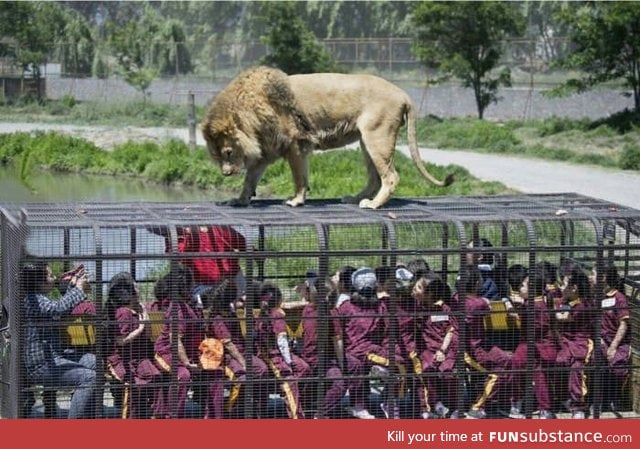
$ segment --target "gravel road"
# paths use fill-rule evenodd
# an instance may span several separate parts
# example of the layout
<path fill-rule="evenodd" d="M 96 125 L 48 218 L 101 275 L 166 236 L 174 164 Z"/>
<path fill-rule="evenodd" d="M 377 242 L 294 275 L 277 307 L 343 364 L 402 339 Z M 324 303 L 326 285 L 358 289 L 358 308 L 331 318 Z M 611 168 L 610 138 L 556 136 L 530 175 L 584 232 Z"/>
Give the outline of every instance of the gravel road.
<path fill-rule="evenodd" d="M 485 154 L 462 151 L 450 151 L 422 148 L 421 153 L 423 160 L 432 162 L 438 165 L 455 164 L 464 167 L 481 180 L 497 181 L 524 193 L 556 193 L 573 192 L 630 207 L 640 210 L 640 173 L 598 167 L 555 162 L 512 156 Z M 0 134 L 18 131 L 52 130 L 85 138 L 107 149 L 118 143 L 130 140 L 149 140 L 158 142 L 170 138 L 175 138 L 188 141 L 188 130 L 184 128 L 141 128 L 127 127 L 123 128 L 23 123 L 0 123 Z M 205 145 L 202 136 L 197 132 L 198 145 Z M 408 148 L 400 146 L 399 150 L 408 155 Z"/>

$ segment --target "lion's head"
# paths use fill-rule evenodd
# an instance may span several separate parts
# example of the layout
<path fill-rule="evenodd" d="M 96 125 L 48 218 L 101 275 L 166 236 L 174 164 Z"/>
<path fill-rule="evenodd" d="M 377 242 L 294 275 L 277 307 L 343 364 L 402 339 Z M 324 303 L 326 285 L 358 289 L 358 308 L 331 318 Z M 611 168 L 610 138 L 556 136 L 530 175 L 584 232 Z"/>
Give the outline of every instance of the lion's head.
<path fill-rule="evenodd" d="M 245 151 L 242 143 L 244 134 L 240 131 L 231 117 L 228 116 L 213 122 L 209 122 L 203 130 L 203 134 L 206 141 L 208 150 L 212 159 L 220 165 L 223 176 L 239 175 L 245 167 Z"/>

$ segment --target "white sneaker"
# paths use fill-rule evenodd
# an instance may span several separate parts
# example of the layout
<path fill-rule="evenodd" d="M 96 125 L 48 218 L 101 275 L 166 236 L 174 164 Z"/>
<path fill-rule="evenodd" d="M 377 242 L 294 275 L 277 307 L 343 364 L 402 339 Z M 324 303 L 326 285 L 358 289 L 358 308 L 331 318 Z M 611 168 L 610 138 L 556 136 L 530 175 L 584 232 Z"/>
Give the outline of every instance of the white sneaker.
<path fill-rule="evenodd" d="M 582 411 L 574 411 L 572 414 L 572 419 L 585 419 L 585 413 Z"/>
<path fill-rule="evenodd" d="M 371 415 L 368 410 L 364 409 L 360 409 L 350 408 L 349 411 L 351 415 L 355 418 L 360 419 L 375 419 L 375 416 Z"/>

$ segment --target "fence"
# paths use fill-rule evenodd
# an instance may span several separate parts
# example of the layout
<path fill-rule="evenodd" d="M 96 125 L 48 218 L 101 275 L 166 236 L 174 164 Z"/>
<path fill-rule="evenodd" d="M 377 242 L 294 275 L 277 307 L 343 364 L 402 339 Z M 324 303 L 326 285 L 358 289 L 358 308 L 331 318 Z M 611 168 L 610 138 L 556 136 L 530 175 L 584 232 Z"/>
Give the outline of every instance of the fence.
<path fill-rule="evenodd" d="M 615 416 L 636 417 L 640 392 L 637 288 L 640 284 L 640 211 L 574 194 L 458 198 L 395 199 L 384 210 L 370 211 L 332 201 L 313 201 L 298 210 L 265 199 L 244 210 L 208 203 L 32 204 L 23 206 L 7 205 L 2 209 L 2 294 L 10 318 L 2 368 L 2 414 L 6 417 L 76 416 L 83 388 L 98 394 L 96 403 L 82 411 L 95 417 L 313 417 L 385 417 L 417 418 L 428 412 L 434 417 L 471 414 L 540 416 L 541 410 L 568 417 L 565 407 L 597 417 L 614 415 L 607 405 L 615 401 Z M 550 294 L 539 311 L 532 300 L 522 305 L 506 283 L 506 270 L 527 269 L 531 277 L 545 265 L 564 266 L 570 261 L 583 272 L 593 266 L 600 274 L 612 263 L 625 281 L 630 307 L 618 309 L 597 294 L 592 302 L 583 295 L 581 340 L 591 351 L 571 365 L 548 360 L 541 371 L 535 345 L 548 335 L 528 323 L 543 316 L 557 335 L 558 353 L 579 322 L 563 324 L 562 312 L 580 302 Z M 41 261 L 60 273 L 81 262 L 90 275 L 92 307 L 81 309 L 77 287 L 55 304 L 67 304 L 59 313 L 33 313 L 35 286 L 28 284 L 25 264 Z M 34 367 L 32 348 L 37 336 L 63 336 L 57 355 L 75 363 L 84 361 L 80 371 L 94 375 L 95 383 L 53 382 Z M 419 292 L 438 277 L 461 293 L 467 259 L 472 257 L 474 270 L 491 266 L 496 289 L 477 305 L 463 295 L 441 296 L 442 302 L 429 303 Z M 611 323 L 612 311 L 629 312 L 631 357 L 622 357 L 614 378 L 599 345 L 587 345 L 607 337 L 602 323 Z M 387 280 L 388 294 L 377 301 L 370 271 L 357 271 L 349 300 L 324 284 L 334 273 L 345 266 L 377 268 L 377 280 Z M 512 361 L 503 366 L 479 358 L 476 337 Z M 482 389 L 510 379 L 519 389 L 522 403 L 510 404 L 511 393 L 504 388 L 485 398 Z M 396 268 L 403 265 L 418 275 L 412 262 L 418 258 L 430 266 L 423 285 Z M 452 341 L 436 348 L 424 334 L 438 329 L 450 332 Z M 542 374 L 552 379 L 548 405 L 538 393 Z M 334 335 L 342 335 L 346 357 L 330 355 Z M 433 368 L 436 349 L 448 353 L 447 369 Z M 587 378 L 588 396 L 577 396 L 573 382 Z M 115 295 L 134 279 L 139 293 L 126 295 Z M 191 267 L 199 288 L 192 291 L 183 267 Z M 504 306 L 510 298 L 520 317 L 514 322 Z M 50 296 L 62 295 L 68 285 L 59 284 Z M 138 300 L 150 310 L 164 310 L 143 315 Z M 531 297 L 544 294 L 530 284 Z M 593 291 L 605 291 L 601 279 Z"/>

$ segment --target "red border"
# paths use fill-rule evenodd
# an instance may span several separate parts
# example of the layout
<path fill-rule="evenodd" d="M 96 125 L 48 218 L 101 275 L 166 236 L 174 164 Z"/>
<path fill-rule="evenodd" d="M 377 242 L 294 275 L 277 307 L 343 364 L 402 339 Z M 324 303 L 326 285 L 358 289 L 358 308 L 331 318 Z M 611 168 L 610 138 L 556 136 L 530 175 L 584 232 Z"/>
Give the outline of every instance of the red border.
<path fill-rule="evenodd" d="M 407 448 L 451 449 L 488 448 L 557 448 L 564 447 L 572 449 L 611 447 L 618 449 L 637 448 L 640 443 L 640 424 L 634 419 L 570 420 L 520 420 L 511 420 L 373 420 L 369 421 L 349 420 L 143 420 L 0 420 L 0 431 L 5 445 L 11 444 L 28 448 L 99 448 L 122 449 L 133 447 L 158 449 L 163 448 L 181 449 L 226 447 L 230 448 L 291 449 L 298 448 L 348 449 Z M 546 438 L 548 442 L 503 441 L 509 438 L 531 437 Z M 616 436 L 617 442 L 588 441 L 598 433 L 603 437 Z M 411 437 L 416 435 L 435 441 L 411 441 Z M 448 436 L 449 441 L 443 441 L 442 436 Z M 574 438 L 583 438 L 581 443 Z"/>

